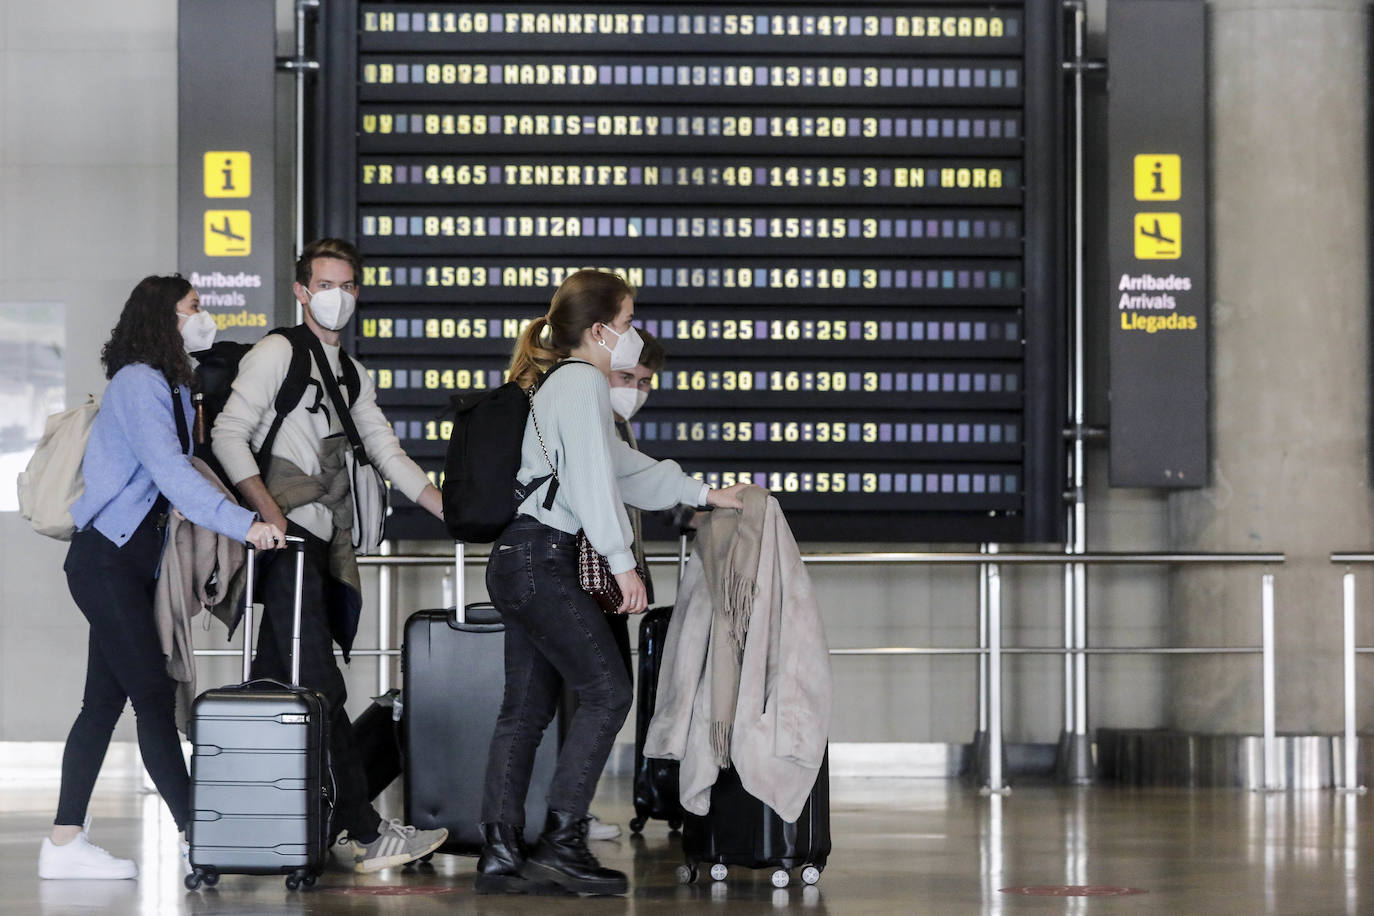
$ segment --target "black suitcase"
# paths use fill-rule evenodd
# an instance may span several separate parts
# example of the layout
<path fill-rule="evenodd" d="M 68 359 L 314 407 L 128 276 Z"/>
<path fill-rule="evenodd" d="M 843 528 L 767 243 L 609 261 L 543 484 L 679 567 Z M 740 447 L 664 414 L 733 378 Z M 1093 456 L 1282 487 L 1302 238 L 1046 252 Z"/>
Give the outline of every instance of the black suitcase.
<path fill-rule="evenodd" d="M 504 627 L 495 608 L 489 604 L 464 605 L 463 544 L 456 545 L 455 609 L 417 611 L 406 621 L 402 659 L 403 678 L 404 794 L 406 822 L 423 829 L 446 827 L 450 831 L 442 852 L 476 855 L 481 849 L 480 814 L 489 747 L 504 694 Z M 542 831 L 547 817 L 547 791 L 557 759 L 559 722 L 555 716 L 537 751 L 526 803 L 525 835 L 532 844 Z"/>
<path fill-rule="evenodd" d="M 670 831 L 678 831 L 682 826 L 684 814 L 680 799 L 678 761 L 646 758 L 644 748 L 647 732 L 655 711 L 657 689 L 667 631 L 671 622 L 672 607 L 661 607 L 646 611 L 639 628 L 633 792 L 635 816 L 628 824 L 632 833 L 640 833 L 650 818 L 666 820 Z M 678 580 L 680 586 L 687 559 L 687 530 L 680 533 Z"/>
<path fill-rule="evenodd" d="M 636 686 L 636 709 L 633 794 L 635 816 L 629 823 L 630 832 L 640 833 L 650 818 L 666 820 L 671 831 L 680 830 L 685 815 L 679 797 L 679 761 L 648 758 L 644 755 L 646 735 L 655 710 L 657 686 L 663 657 L 663 649 L 673 609 L 669 607 L 659 607 L 646 612 L 640 625 L 638 648 L 638 682 Z"/>
<path fill-rule="evenodd" d="M 184 879 L 187 889 L 216 885 L 221 874 L 285 874 L 287 889 L 313 885 L 324 867 L 328 848 L 331 804 L 328 788 L 329 707 L 321 693 L 298 686 L 302 579 L 304 564 L 303 541 L 290 537 L 296 556 L 296 594 L 293 628 L 291 686 L 265 680 L 249 681 L 253 635 L 254 552 L 250 546 L 246 560 L 243 684 L 204 691 L 192 705 L 188 735 L 193 747 L 190 770 L 192 819 L 187 832 L 193 871 Z"/>
<path fill-rule="evenodd" d="M 704 816 L 685 814 L 682 842 L 686 864 L 678 868 L 678 878 L 683 883 L 695 882 L 701 863 L 710 863 L 712 879 L 725 880 L 729 864 L 756 869 L 773 868 L 772 881 L 775 887 L 786 887 L 791 881 L 790 870 L 800 867 L 802 880 L 809 885 L 818 883 L 831 850 L 828 761 L 828 749 L 822 760 L 815 785 L 797 821 L 789 825 L 772 809 L 746 791 L 741 784 L 736 769 L 722 769 L 711 791 L 710 811 Z"/>

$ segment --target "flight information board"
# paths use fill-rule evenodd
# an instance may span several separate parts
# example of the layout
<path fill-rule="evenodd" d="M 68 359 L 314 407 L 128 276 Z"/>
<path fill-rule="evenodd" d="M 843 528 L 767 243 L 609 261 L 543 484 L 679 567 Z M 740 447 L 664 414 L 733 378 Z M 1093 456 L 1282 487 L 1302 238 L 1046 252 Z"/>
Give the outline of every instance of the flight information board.
<path fill-rule="evenodd" d="M 717 485 L 752 480 L 776 493 L 801 540 L 1052 541 L 1061 539 L 1063 471 L 1063 141 L 1060 4 L 1051 0 L 982 3 L 446 3 L 345 1 L 323 5 L 316 51 L 323 64 L 313 111 L 313 214 L 318 232 L 356 239 L 368 262 L 350 344 L 377 381 L 379 400 L 409 453 L 439 480 L 448 431 L 442 412 L 452 391 L 499 386 L 516 338 L 570 272 L 589 266 L 619 271 L 637 290 L 637 323 L 663 341 L 670 359 L 634 426 L 641 448 Z M 442 535 L 413 510 L 396 513 L 393 536 Z"/>

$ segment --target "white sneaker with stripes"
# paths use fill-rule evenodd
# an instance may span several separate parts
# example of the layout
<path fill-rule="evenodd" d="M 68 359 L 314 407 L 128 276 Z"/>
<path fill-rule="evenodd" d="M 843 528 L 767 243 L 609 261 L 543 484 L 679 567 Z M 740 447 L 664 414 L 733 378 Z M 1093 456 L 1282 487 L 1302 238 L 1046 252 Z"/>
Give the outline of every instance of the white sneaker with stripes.
<path fill-rule="evenodd" d="M 379 837 L 367 845 L 341 836 L 334 851 L 336 858 L 348 858 L 348 852 L 352 853 L 352 871 L 364 874 L 407 864 L 436 851 L 447 838 L 448 832 L 446 828 L 422 830 L 412 826 L 402 824 L 399 818 L 392 818 L 383 821 L 379 826 Z M 340 850 L 346 844 L 347 852 Z"/>

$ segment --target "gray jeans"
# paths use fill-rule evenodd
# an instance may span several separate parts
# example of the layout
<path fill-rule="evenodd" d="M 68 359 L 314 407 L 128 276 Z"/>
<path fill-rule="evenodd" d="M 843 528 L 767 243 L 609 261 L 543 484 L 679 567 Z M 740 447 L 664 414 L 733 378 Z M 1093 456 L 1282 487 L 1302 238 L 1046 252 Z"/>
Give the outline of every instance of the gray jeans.
<path fill-rule="evenodd" d="M 519 515 L 493 547 L 486 575 L 488 591 L 505 624 L 505 691 L 490 749 L 483 796 L 482 822 L 523 826 L 525 801 L 537 747 L 558 706 L 564 682 L 577 698 L 577 708 L 569 723 L 548 794 L 550 809 L 585 817 L 601 773 L 632 702 L 631 684 L 614 638 L 599 606 L 579 587 L 576 537 Z"/>

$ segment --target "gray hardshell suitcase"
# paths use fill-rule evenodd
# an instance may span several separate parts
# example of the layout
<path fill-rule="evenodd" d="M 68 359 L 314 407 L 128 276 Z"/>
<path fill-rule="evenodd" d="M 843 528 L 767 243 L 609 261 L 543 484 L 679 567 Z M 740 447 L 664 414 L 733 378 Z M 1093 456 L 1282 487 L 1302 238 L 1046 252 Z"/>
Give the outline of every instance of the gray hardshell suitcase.
<path fill-rule="evenodd" d="M 326 864 L 330 822 L 328 703 L 321 693 L 298 686 L 304 547 L 300 538 L 288 537 L 295 551 L 296 575 L 291 684 L 249 679 L 253 638 L 254 550 L 249 546 L 246 564 L 243 683 L 205 691 L 194 702 L 190 717 L 192 818 L 187 834 L 193 871 L 184 879 L 188 889 L 216 885 L 221 874 L 285 874 L 287 889 L 313 885 Z"/>

